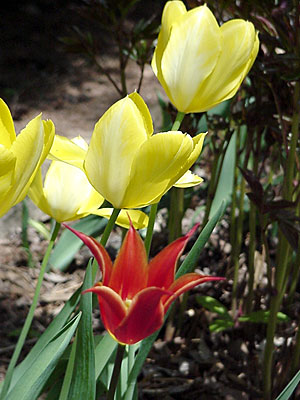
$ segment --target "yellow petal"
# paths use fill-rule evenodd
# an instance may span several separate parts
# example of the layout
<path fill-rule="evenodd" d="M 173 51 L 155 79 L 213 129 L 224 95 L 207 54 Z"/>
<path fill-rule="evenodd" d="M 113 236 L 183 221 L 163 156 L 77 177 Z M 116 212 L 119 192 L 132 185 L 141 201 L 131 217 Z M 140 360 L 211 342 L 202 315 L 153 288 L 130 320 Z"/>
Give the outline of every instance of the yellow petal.
<path fill-rule="evenodd" d="M 28 124 L 19 134 L 11 147 L 11 150 L 14 154 L 16 158 L 14 192 L 14 201 L 20 196 L 22 191 L 26 187 L 36 168 L 42 155 L 44 143 L 44 132 L 41 115 L 39 115 L 28 123 Z"/>
<path fill-rule="evenodd" d="M 44 195 L 47 200 L 51 216 L 58 222 L 68 221 L 80 218 L 84 215 L 86 215 L 95 210 L 102 204 L 104 200 L 102 196 L 94 190 L 83 171 L 78 168 L 65 163 L 57 161 L 53 161 L 50 166 L 45 177 L 44 188 Z"/>
<path fill-rule="evenodd" d="M 49 205 L 44 193 L 43 185 L 42 174 L 41 168 L 39 168 L 31 185 L 29 189 L 28 194 L 29 197 L 37 207 L 41 209 L 45 214 L 51 216 L 52 218 L 51 210 L 49 207 Z"/>
<path fill-rule="evenodd" d="M 88 146 L 84 139 L 80 137 L 75 138 L 71 140 L 63 136 L 55 135 L 55 136 L 48 158 L 55 160 L 63 161 L 69 164 L 77 167 L 83 169 L 83 164 L 86 154 Z"/>
<path fill-rule="evenodd" d="M 132 220 L 133 226 L 137 229 L 142 229 L 147 227 L 149 219 L 148 215 L 143 212 L 139 210 L 121 210 L 116 221 L 116 224 L 128 229 L 130 227 L 128 215 L 129 215 L 131 222 Z M 93 212 L 93 214 L 101 216 L 107 218 L 105 219 L 109 219 L 113 211 L 113 208 L 101 208 L 98 210 Z"/>
<path fill-rule="evenodd" d="M 94 130 L 84 164 L 85 171 L 91 183 L 99 193 L 116 207 L 120 204 L 129 181 L 129 177 L 133 160 L 140 147 L 152 133 L 152 124 L 150 115 L 147 107 L 141 97 L 136 93 L 120 100 L 110 107 L 97 123 Z"/>
<path fill-rule="evenodd" d="M 173 132 L 158 133 L 153 136 L 146 142 L 141 147 L 134 161 L 130 177 L 130 181 L 124 198 L 121 203 L 119 208 L 130 208 L 141 207 L 152 202 L 155 199 L 162 196 L 186 171 L 188 167 L 184 170 L 181 170 L 191 155 L 194 147 L 193 140 L 189 135 L 172 131 Z"/>
<path fill-rule="evenodd" d="M 5 200 L 4 196 L 5 196 L 11 187 L 12 185 L 13 178 L 16 159 L 13 153 L 5 147 L 4 146 L 0 144 L 0 201 L 2 204 Z"/>
<path fill-rule="evenodd" d="M 164 7 L 162 16 L 161 27 L 158 38 L 157 45 L 154 52 L 151 65 L 155 75 L 157 75 L 159 80 L 163 79 L 161 72 L 161 58 L 167 44 L 171 30 L 172 25 L 179 17 L 187 12 L 184 3 L 181 1 L 168 1 Z"/>
<path fill-rule="evenodd" d="M 186 188 L 195 186 L 203 182 L 203 179 L 197 175 L 192 173 L 189 169 L 173 186 L 180 188 Z"/>
<path fill-rule="evenodd" d="M 194 8 L 178 18 L 172 26 L 170 37 L 161 59 L 161 69 L 165 84 L 164 88 L 171 101 L 180 112 L 190 112 L 189 106 L 204 80 L 211 74 L 217 63 L 221 48 L 221 38 L 220 29 L 214 16 L 206 6 L 202 6 Z"/>
<path fill-rule="evenodd" d="M 5 102 L 1 99 L 0 100 L 0 143 L 8 149 L 9 149 L 12 144 L 16 138 L 16 135 L 12 118 L 8 107 Z"/>
<path fill-rule="evenodd" d="M 220 30 L 222 35 L 222 51 L 217 64 L 213 72 L 198 90 L 197 94 L 194 98 L 189 108 L 189 112 L 196 112 L 208 110 L 221 102 L 234 96 L 252 65 L 257 55 L 259 42 L 253 24 L 240 19 L 236 19 L 227 22 L 222 25 Z"/>

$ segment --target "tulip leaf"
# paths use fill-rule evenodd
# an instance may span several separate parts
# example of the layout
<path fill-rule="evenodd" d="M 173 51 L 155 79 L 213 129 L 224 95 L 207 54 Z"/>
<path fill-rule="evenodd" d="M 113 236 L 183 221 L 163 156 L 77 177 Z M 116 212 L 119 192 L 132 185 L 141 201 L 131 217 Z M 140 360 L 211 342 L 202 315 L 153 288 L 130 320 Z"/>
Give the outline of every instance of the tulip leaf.
<path fill-rule="evenodd" d="M 68 400 L 95 400 L 95 363 L 94 342 L 92 324 L 92 293 L 87 293 L 81 296 L 80 305 L 80 311 L 83 313 L 76 334 L 76 340 L 72 346 L 76 346 L 75 357 L 74 364 L 77 366 L 73 370 L 69 393 L 68 396 Z M 92 287 L 92 263 L 90 259 L 86 272 L 82 290 L 85 290 Z"/>
<path fill-rule="evenodd" d="M 69 231 L 70 230 L 65 229 L 62 234 L 53 251 L 50 257 L 49 262 L 49 267 L 63 271 L 65 271 L 73 259 L 78 250 L 80 249 L 83 244 L 81 240 L 76 236 Z M 88 235 L 93 235 L 102 233 L 108 221 L 104 218 L 99 218 L 99 216 L 89 215 L 88 217 L 84 218 L 72 226 L 73 228 L 82 232 Z"/>
<path fill-rule="evenodd" d="M 232 194 L 234 177 L 236 154 L 236 147 L 237 131 L 231 137 L 225 153 L 224 160 L 222 164 L 222 168 L 219 179 L 217 187 L 211 207 L 210 212 L 210 216 L 214 215 L 217 210 L 222 202 L 223 201 L 229 202 L 230 198 Z"/>
<path fill-rule="evenodd" d="M 15 385 L 9 392 L 5 400 L 34 400 L 38 398 L 41 390 L 50 376 L 71 339 L 77 327 L 81 317 L 81 313 L 79 313 L 64 327 L 60 330 L 41 352 L 33 364 L 23 374 Z"/>
<path fill-rule="evenodd" d="M 225 202 L 222 202 L 217 211 L 210 220 L 206 224 L 192 248 L 177 272 L 176 277 L 177 278 L 193 270 L 200 254 L 205 245 L 209 238 L 213 230 L 222 216 L 224 212 L 226 207 Z M 153 334 L 142 341 L 139 351 L 136 357 L 134 365 L 129 375 L 128 382 L 127 386 L 128 388 L 125 393 L 122 397 L 123 400 L 131 400 L 132 387 L 132 383 L 135 382 L 143 365 L 150 350 L 160 331 L 160 329 Z M 168 311 L 170 312 L 171 308 Z"/>
<path fill-rule="evenodd" d="M 193 271 L 198 259 L 201 252 L 209 238 L 213 230 L 222 216 L 225 211 L 226 207 L 225 201 L 222 201 L 218 209 L 205 226 L 194 244 L 192 248 L 189 252 L 187 256 L 178 270 L 176 274 L 176 279 L 185 274 Z"/>
<path fill-rule="evenodd" d="M 223 319 L 215 319 L 209 326 L 210 333 L 211 332 L 220 332 L 230 328 L 234 327 L 234 322 L 233 320 Z"/>
<path fill-rule="evenodd" d="M 40 354 L 44 349 L 50 342 L 56 334 L 64 325 L 68 319 L 78 303 L 81 292 L 81 288 L 79 288 L 71 297 L 66 303 L 60 313 L 55 317 L 51 323 L 44 332 L 26 357 L 15 369 L 12 377 L 11 384 L 10 388 L 14 388 L 13 387 L 24 373 L 31 368 L 38 358 Z"/>
<path fill-rule="evenodd" d="M 288 400 L 293 393 L 299 383 L 300 379 L 300 370 L 299 370 L 289 383 L 276 399 L 277 400 Z"/>
<path fill-rule="evenodd" d="M 96 368 L 95 372 L 96 378 L 97 379 L 103 371 L 105 367 L 109 361 L 112 355 L 115 351 L 117 347 L 117 342 L 107 333 L 106 333 L 95 348 L 95 357 L 96 363 L 95 361 Z"/>

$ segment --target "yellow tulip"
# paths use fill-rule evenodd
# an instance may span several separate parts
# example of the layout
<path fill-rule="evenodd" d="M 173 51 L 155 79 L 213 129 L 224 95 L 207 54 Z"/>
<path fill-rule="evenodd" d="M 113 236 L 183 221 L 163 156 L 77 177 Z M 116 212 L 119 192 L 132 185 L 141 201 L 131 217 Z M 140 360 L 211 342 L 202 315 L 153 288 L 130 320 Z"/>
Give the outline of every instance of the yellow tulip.
<path fill-rule="evenodd" d="M 85 159 L 83 167 L 89 180 L 96 190 L 116 208 L 137 208 L 158 202 L 163 195 L 172 186 L 185 174 L 198 157 L 201 151 L 205 135 L 204 133 L 200 134 L 193 138 L 189 135 L 178 131 L 164 132 L 153 135 L 153 129 L 151 117 L 148 109 L 141 96 L 136 93 L 131 94 L 120 100 L 108 109 L 95 126 Z"/>
<path fill-rule="evenodd" d="M 49 120 L 45 121 L 41 119 L 41 115 L 39 115 L 29 122 L 17 137 L 16 135 L 13 122 L 9 109 L 3 100 L 0 98 L 0 217 L 6 213 L 13 206 L 24 199 L 33 180 L 40 166 L 46 158 L 52 144 L 55 132 L 54 124 Z"/>
<path fill-rule="evenodd" d="M 152 68 L 170 100 L 177 110 L 184 113 L 201 112 L 205 111 L 225 100 L 232 98 L 236 93 L 242 82 L 252 66 L 258 53 L 259 39 L 252 23 L 239 19 L 229 21 L 219 26 L 213 14 L 206 5 L 197 7 L 188 11 L 182 1 L 168 1 L 163 10 L 161 26 L 157 44 L 152 61 Z"/>
<path fill-rule="evenodd" d="M 79 219 L 91 214 L 95 214 L 104 217 L 108 219 L 112 212 L 112 208 L 98 208 L 103 204 L 104 199 L 93 187 L 89 182 L 85 174 L 80 168 L 61 161 L 52 161 L 43 182 L 41 169 L 40 168 L 31 186 L 28 194 L 32 201 L 46 214 L 50 216 L 60 223 Z M 148 216 L 140 211 L 133 210 L 129 210 L 128 213 L 135 227 L 139 229 L 146 227 L 148 223 Z M 78 137 L 71 140 L 71 143 L 79 154 L 82 149 L 84 155 L 88 146 L 84 139 Z M 127 228 L 129 227 L 129 220 L 126 211 L 121 211 L 116 222 L 117 224 Z"/>

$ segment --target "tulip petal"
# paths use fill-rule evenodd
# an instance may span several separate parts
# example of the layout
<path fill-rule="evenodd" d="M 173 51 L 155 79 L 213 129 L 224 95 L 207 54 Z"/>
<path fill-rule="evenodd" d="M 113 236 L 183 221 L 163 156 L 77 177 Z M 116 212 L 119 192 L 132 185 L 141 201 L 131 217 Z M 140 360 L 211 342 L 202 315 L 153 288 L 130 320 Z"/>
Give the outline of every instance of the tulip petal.
<path fill-rule="evenodd" d="M 171 30 L 172 24 L 182 15 L 186 14 L 186 7 L 182 1 L 168 1 L 165 5 L 163 11 L 160 31 L 157 42 L 157 45 L 154 52 L 151 64 L 154 73 L 160 81 L 164 79 L 161 72 L 161 59 L 169 38 Z"/>
<path fill-rule="evenodd" d="M 5 196 L 11 187 L 13 178 L 15 165 L 16 163 L 16 159 L 13 153 L 5 147 L 4 146 L 0 144 L 0 198 L 3 203 L 4 197 Z"/>
<path fill-rule="evenodd" d="M 96 285 L 92 288 L 85 290 L 83 294 L 90 292 L 97 294 L 100 309 L 101 317 L 104 325 L 107 331 L 115 338 L 115 332 L 118 327 L 124 319 L 127 313 L 127 309 L 125 305 L 120 296 L 109 287 Z"/>
<path fill-rule="evenodd" d="M 95 188 L 100 194 L 117 208 L 122 208 L 122 202 L 129 178 L 133 160 L 139 148 L 152 132 L 150 132 L 150 126 L 152 127 L 151 117 L 147 107 L 139 95 L 136 93 L 120 100 L 110 107 L 96 124 L 85 160 L 84 167 L 89 180 Z"/>
<path fill-rule="evenodd" d="M 180 188 L 186 188 L 195 186 L 203 182 L 203 179 L 197 175 L 192 173 L 189 169 L 173 186 Z"/>
<path fill-rule="evenodd" d="M 137 229 L 142 229 L 147 227 L 149 219 L 148 215 L 141 211 L 137 210 L 121 210 L 116 221 L 116 224 L 123 227 L 127 229 L 130 227 L 129 219 L 129 217 L 132 222 L 133 226 Z M 113 211 L 113 208 L 101 208 L 97 210 L 92 212 L 92 213 L 106 218 L 109 219 Z"/>
<path fill-rule="evenodd" d="M 211 281 L 216 281 L 225 280 L 225 278 L 202 275 L 195 273 L 189 273 L 182 276 L 173 282 L 168 289 L 168 291 L 173 292 L 173 295 L 164 298 L 163 300 L 165 311 L 166 312 L 173 301 L 185 292 L 195 287 L 200 284 Z"/>
<path fill-rule="evenodd" d="M 165 84 L 164 88 L 171 101 L 180 112 L 190 112 L 189 105 L 196 94 L 203 81 L 211 74 L 217 63 L 221 48 L 221 38 L 220 29 L 214 16 L 207 6 L 203 6 L 194 8 L 176 20 L 172 26 L 170 37 L 161 59 L 161 69 Z"/>
<path fill-rule="evenodd" d="M 77 219 L 85 215 L 87 215 L 92 211 L 97 210 L 104 200 L 102 196 L 97 192 L 95 190 L 89 182 L 85 174 L 81 169 L 60 161 L 52 161 L 52 162 L 47 172 L 44 183 L 44 193 L 51 211 L 50 215 L 58 222 L 69 221 Z"/>
<path fill-rule="evenodd" d="M 170 244 L 166 247 L 160 252 L 151 260 L 149 264 L 148 278 L 147 287 L 153 286 L 161 288 L 168 289 L 171 285 L 174 280 L 175 269 L 177 262 L 183 251 L 188 241 L 198 228 L 200 224 L 196 224 L 185 236 L 181 237 Z"/>
<path fill-rule="evenodd" d="M 55 135 L 55 137 L 48 158 L 59 161 L 63 161 L 69 164 L 77 167 L 83 169 L 83 163 L 87 152 L 88 146 L 84 139 L 80 137 L 71 140 L 63 136 Z"/>
<path fill-rule="evenodd" d="M 0 144 L 1 144 L 8 149 L 9 149 L 16 138 L 16 135 L 13 122 L 10 111 L 8 107 L 5 102 L 1 99 L 0 100 Z"/>
<path fill-rule="evenodd" d="M 109 255 L 103 246 L 92 237 L 85 234 L 74 229 L 66 224 L 62 224 L 67 228 L 83 241 L 83 242 L 89 249 L 95 258 L 102 272 L 102 282 L 105 287 L 109 282 L 112 270 L 112 263 Z"/>
<path fill-rule="evenodd" d="M 109 286 L 120 295 L 123 300 L 131 299 L 141 290 L 146 287 L 148 269 L 146 251 L 142 240 L 131 224 L 129 231 L 128 231 L 126 235 L 117 257 L 114 263 L 111 278 L 109 282 Z"/>
<path fill-rule="evenodd" d="M 120 343 L 129 344 L 133 344 L 138 342 L 151 334 L 161 327 L 164 319 L 164 308 L 161 301 L 162 296 L 168 293 L 167 291 L 157 288 L 152 287 L 150 288 L 146 288 L 135 296 L 129 308 L 127 316 L 125 318 L 113 333 L 113 334 Z"/>
<path fill-rule="evenodd" d="M 189 108 L 190 112 L 198 111 L 204 111 L 211 108 L 215 105 L 234 96 L 252 65 L 256 57 L 258 50 L 258 39 L 253 24 L 240 19 L 236 19 L 227 22 L 222 25 L 220 29 L 222 36 L 222 52 L 213 72 L 199 88 L 197 93 Z"/>
<path fill-rule="evenodd" d="M 130 177 L 130 181 L 124 198 L 122 204 L 122 208 L 128 208 L 141 207 L 154 201 L 157 203 L 162 196 L 186 171 L 190 165 L 183 169 L 193 150 L 194 145 L 191 137 L 180 132 L 173 132 L 158 133 L 154 135 L 142 145 L 134 160 Z"/>
<path fill-rule="evenodd" d="M 45 214 L 52 216 L 50 207 L 44 193 L 42 174 L 41 168 L 40 167 L 29 189 L 28 195 L 29 197 L 37 207 L 41 209 Z"/>

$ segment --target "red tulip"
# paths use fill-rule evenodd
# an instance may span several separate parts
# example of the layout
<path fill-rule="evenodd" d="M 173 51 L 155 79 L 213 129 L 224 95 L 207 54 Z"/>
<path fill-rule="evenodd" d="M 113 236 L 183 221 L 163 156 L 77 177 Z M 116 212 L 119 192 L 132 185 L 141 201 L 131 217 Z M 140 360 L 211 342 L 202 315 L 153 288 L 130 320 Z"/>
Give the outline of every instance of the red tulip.
<path fill-rule="evenodd" d="M 91 292 L 96 294 L 98 298 L 101 316 L 105 327 L 115 340 L 122 344 L 134 344 L 155 332 L 163 324 L 164 316 L 172 302 L 183 293 L 196 286 L 207 281 L 222 280 L 223 278 L 202 275 L 195 273 L 187 273 L 174 281 L 176 263 L 183 251 L 188 240 L 199 226 L 194 226 L 186 235 L 176 240 L 165 248 L 148 263 L 144 243 L 132 225 L 126 235 L 117 257 L 113 265 L 110 257 L 104 247 L 93 238 L 66 226 L 86 244 L 96 259 L 102 272 L 102 282 L 98 282 L 91 288 L 84 291 L 83 293 Z"/>

